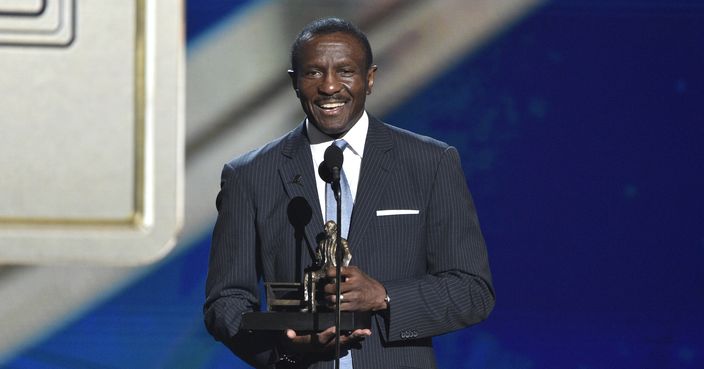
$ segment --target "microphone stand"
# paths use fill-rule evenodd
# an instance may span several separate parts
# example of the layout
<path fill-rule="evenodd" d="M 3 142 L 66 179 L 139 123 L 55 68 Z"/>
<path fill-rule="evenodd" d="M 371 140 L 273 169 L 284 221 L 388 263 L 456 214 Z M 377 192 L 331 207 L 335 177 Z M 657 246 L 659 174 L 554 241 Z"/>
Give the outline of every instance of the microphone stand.
<path fill-rule="evenodd" d="M 337 216 L 337 227 L 336 250 L 335 256 L 336 264 L 336 274 L 335 283 L 336 287 L 335 332 L 335 369 L 340 369 L 340 338 L 341 316 L 340 303 L 341 291 L 341 278 L 342 248 L 342 239 L 341 234 L 342 226 L 341 222 L 342 220 L 340 174 L 340 169 L 336 167 L 333 167 L 333 181 L 331 185 L 337 205 L 336 218 Z"/>

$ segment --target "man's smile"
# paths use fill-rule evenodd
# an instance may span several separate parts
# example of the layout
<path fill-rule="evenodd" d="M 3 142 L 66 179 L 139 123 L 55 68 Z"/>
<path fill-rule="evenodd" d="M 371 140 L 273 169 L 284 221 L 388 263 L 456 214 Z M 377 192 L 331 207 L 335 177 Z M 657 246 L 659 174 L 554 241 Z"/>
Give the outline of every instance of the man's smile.
<path fill-rule="evenodd" d="M 325 100 L 327 101 L 316 102 L 316 106 L 320 109 L 323 114 L 328 115 L 336 115 L 340 113 L 344 108 L 346 101 L 333 101 Z"/>

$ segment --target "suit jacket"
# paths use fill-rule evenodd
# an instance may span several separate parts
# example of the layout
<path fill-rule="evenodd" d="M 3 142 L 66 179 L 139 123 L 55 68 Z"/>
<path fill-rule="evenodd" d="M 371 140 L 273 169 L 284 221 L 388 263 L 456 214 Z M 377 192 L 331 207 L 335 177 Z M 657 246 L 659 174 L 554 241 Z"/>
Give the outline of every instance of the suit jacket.
<path fill-rule="evenodd" d="M 373 315 L 372 336 L 362 341 L 361 347 L 352 349 L 353 364 L 356 369 L 379 368 L 436 368 L 431 338 L 479 322 L 487 317 L 495 302 L 486 248 L 456 149 L 438 141 L 385 124 L 370 116 L 369 128 L 362 160 L 358 190 L 351 218 L 348 239 L 353 257 L 352 263 L 384 285 L 391 300 L 389 310 Z M 205 322 L 209 332 L 244 360 L 257 367 L 266 367 L 277 360 L 276 337 L 238 332 L 241 313 L 259 309 L 258 281 L 301 281 L 304 267 L 312 264 L 311 251 L 316 249 L 316 236 L 322 232 L 323 220 L 317 194 L 314 168 L 304 123 L 285 136 L 226 164 L 222 172 L 221 189 L 216 201 L 219 214 L 214 230 L 206 287 Z M 332 368 L 332 360 L 311 355 L 301 367 Z M 378 210 L 418 210 L 417 214 L 385 215 Z"/>

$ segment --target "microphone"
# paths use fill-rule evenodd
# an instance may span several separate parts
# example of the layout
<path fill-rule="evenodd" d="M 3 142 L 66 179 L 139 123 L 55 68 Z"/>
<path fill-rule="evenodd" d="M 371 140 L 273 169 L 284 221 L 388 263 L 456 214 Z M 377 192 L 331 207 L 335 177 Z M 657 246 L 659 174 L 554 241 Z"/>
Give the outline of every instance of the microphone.
<path fill-rule="evenodd" d="M 343 150 L 334 144 L 332 144 L 325 150 L 324 159 L 321 163 L 318 169 L 318 173 L 321 179 L 328 183 L 340 180 L 340 173 L 344 159 Z"/>
<path fill-rule="evenodd" d="M 342 171 L 342 163 L 346 157 L 342 153 L 342 149 L 333 143 L 325 151 L 325 155 L 323 161 L 318 168 L 318 175 L 326 182 L 331 184 L 333 193 L 337 202 L 337 244 L 335 248 L 335 261 L 337 274 L 335 277 L 335 294 L 337 303 L 335 305 L 335 369 L 340 369 L 340 323 L 341 319 L 340 304 L 340 298 L 341 294 L 340 287 L 342 280 L 340 269 L 342 265 L 342 226 L 341 222 L 342 214 L 342 198 L 340 186 L 340 171 Z"/>
<path fill-rule="evenodd" d="M 324 159 L 321 163 L 318 169 L 320 177 L 326 182 L 331 183 L 332 190 L 337 204 L 337 214 L 336 218 L 337 222 L 337 242 L 335 255 L 336 265 L 335 290 L 336 288 L 336 302 L 335 312 L 336 316 L 335 323 L 335 369 L 340 369 L 340 334 L 341 314 L 340 307 L 341 291 L 340 287 L 341 283 L 341 267 L 343 255 L 341 242 L 342 240 L 341 232 L 342 226 L 341 221 L 342 201 L 341 196 L 340 175 L 344 159 L 343 150 L 333 143 L 325 150 Z"/>

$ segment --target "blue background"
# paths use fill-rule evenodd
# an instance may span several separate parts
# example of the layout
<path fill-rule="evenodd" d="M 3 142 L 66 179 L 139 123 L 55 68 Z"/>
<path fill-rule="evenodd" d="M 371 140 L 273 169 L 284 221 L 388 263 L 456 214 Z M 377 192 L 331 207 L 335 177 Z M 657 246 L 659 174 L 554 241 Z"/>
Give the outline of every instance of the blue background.
<path fill-rule="evenodd" d="M 543 6 L 453 65 L 382 119 L 396 125 L 446 141 L 459 149 L 487 242 L 497 295 L 497 308 L 485 323 L 435 339 L 440 368 L 702 368 L 704 361 L 704 194 L 704 4 L 682 1 L 558 1 Z M 246 367 L 205 333 L 201 314 L 209 241 L 208 232 L 192 247 L 168 258 L 149 273 L 8 362 L 5 368 L 223 368 Z M 241 10 L 249 1 L 211 1 L 187 2 L 190 43 L 225 15 Z"/>

